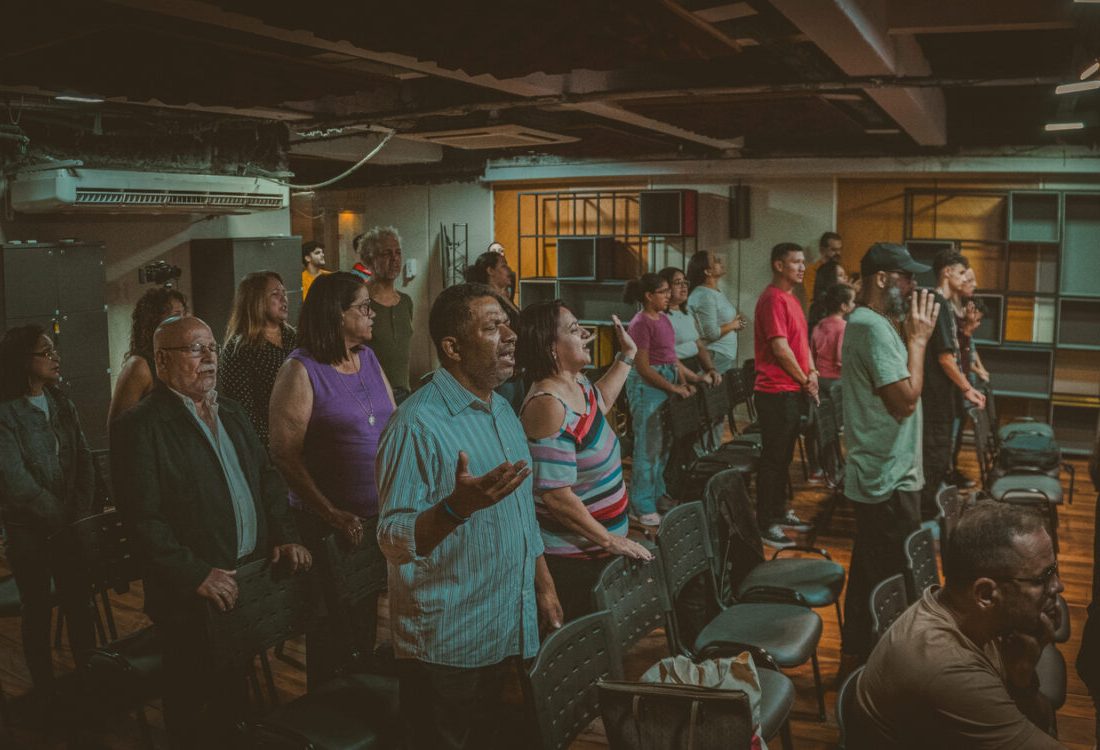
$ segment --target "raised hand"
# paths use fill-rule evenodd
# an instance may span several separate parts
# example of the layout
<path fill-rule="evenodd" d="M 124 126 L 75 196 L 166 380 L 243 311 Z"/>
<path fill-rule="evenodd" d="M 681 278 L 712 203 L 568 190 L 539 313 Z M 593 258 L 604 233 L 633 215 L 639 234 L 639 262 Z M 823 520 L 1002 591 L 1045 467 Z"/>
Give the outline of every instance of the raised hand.
<path fill-rule="evenodd" d="M 196 592 L 199 596 L 212 601 L 219 611 L 224 612 L 234 608 L 239 594 L 239 590 L 235 578 L 236 570 L 226 570 L 213 567 L 201 584 L 196 588 Z"/>
<path fill-rule="evenodd" d="M 531 473 L 526 461 L 504 462 L 480 477 L 472 475 L 469 470 L 469 458 L 463 450 L 459 454 L 455 474 L 455 487 L 452 493 L 447 499 L 449 505 L 457 513 L 466 517 L 479 510 L 492 506 L 515 491 Z"/>
<path fill-rule="evenodd" d="M 625 357 L 632 359 L 637 352 L 637 345 L 626 330 L 618 316 L 613 314 L 612 319 L 619 345 L 620 350 Z"/>
<path fill-rule="evenodd" d="M 927 344 L 935 328 L 935 324 L 940 311 L 940 304 L 935 301 L 935 297 L 926 289 L 913 292 L 908 316 L 905 321 L 905 332 L 909 341 Z"/>

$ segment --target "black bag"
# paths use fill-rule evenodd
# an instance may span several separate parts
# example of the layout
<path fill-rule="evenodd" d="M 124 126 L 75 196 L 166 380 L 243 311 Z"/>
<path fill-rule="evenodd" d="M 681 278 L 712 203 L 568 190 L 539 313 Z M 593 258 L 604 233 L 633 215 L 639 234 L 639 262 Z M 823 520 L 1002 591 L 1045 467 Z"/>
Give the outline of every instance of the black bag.
<path fill-rule="evenodd" d="M 610 750 L 748 750 L 752 747 L 753 729 L 752 708 L 745 692 L 676 684 L 601 681 L 598 685 L 600 708 Z"/>
<path fill-rule="evenodd" d="M 1046 431 L 1033 430 L 1016 430 L 1007 436 L 1001 445 L 998 455 L 998 466 L 1005 471 L 1020 469 L 1029 469 L 1043 471 L 1057 470 L 1061 462 L 1061 449 L 1057 442 Z"/>

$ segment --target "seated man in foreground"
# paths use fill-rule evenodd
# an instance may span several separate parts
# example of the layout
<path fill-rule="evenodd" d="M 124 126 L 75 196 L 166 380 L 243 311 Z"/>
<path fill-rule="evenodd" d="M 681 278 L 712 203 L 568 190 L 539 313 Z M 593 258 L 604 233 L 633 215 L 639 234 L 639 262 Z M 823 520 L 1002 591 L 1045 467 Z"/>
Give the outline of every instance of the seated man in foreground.
<path fill-rule="evenodd" d="M 945 587 L 931 587 L 891 626 L 874 649 L 858 682 L 849 725 L 849 748 L 938 748 L 1006 748 L 1033 750 L 1064 747 L 1044 731 L 1052 724 L 1052 711 L 1039 692 L 1035 666 L 1043 648 L 1052 641 L 1058 618 L 1056 596 L 1064 590 L 1050 538 L 1039 515 L 1018 507 L 992 501 L 980 503 L 965 514 L 949 541 L 945 561 Z"/>

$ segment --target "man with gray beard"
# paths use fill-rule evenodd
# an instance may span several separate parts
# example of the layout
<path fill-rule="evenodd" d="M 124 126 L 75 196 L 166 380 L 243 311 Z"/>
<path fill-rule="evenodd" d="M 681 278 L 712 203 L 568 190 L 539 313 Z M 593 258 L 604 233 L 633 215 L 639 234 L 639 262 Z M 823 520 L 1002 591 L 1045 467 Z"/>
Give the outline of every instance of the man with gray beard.
<path fill-rule="evenodd" d="M 921 458 L 922 434 L 921 394 L 924 383 L 924 357 L 940 308 L 927 290 L 915 291 L 914 275 L 930 269 L 914 260 L 904 246 L 876 242 L 861 259 L 862 287 L 858 307 L 850 314 L 842 348 L 843 374 L 841 378 L 847 452 L 844 493 L 854 504 L 857 527 L 848 582 L 842 645 L 842 674 L 867 659 L 871 648 L 871 625 L 868 598 L 874 584 L 904 570 L 903 541 L 920 524 L 920 492 L 924 483 Z M 911 302 L 906 316 L 906 299 Z"/>

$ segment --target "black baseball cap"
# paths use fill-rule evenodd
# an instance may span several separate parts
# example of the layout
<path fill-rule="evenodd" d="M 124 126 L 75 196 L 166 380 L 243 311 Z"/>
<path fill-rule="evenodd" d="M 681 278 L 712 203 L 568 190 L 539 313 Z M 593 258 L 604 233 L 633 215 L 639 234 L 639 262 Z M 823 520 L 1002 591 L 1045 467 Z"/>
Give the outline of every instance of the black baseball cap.
<path fill-rule="evenodd" d="M 910 254 L 905 246 L 897 244 L 880 242 L 872 245 L 863 257 L 860 264 L 861 275 L 865 278 L 880 271 L 905 271 L 918 274 L 930 271 L 931 267 L 917 262 Z"/>

